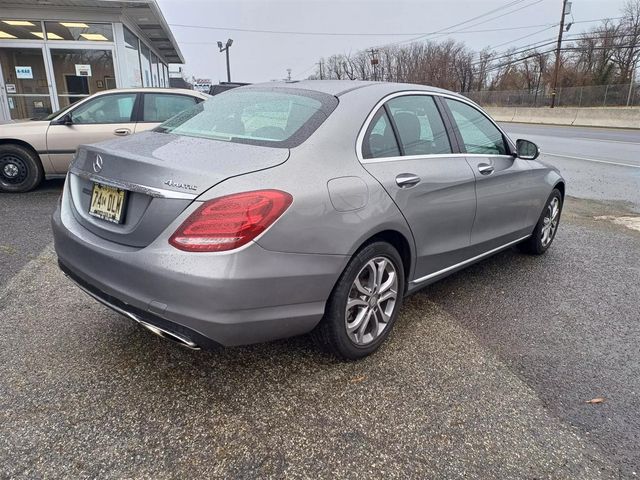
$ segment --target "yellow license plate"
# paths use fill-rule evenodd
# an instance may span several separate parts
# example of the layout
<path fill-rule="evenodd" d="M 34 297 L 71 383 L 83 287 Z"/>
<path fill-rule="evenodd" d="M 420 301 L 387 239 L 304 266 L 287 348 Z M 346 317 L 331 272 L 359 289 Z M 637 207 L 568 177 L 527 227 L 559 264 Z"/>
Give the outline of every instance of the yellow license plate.
<path fill-rule="evenodd" d="M 120 224 L 124 222 L 124 216 L 126 195 L 126 191 L 121 189 L 97 183 L 94 183 L 93 186 L 91 202 L 89 210 L 89 214 L 107 221 Z"/>

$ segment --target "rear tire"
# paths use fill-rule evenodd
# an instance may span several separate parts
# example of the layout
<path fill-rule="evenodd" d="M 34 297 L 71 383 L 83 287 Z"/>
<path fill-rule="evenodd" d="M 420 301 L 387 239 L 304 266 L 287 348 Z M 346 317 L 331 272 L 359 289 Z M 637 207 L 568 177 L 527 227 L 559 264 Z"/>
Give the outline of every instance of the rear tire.
<path fill-rule="evenodd" d="M 23 146 L 15 144 L 4 144 L 0 146 L 0 192 L 26 192 L 38 186 L 44 177 L 44 173 L 42 165 L 36 153 L 29 149 Z"/>
<path fill-rule="evenodd" d="M 351 259 L 335 286 L 327 303 L 324 317 L 314 332 L 315 339 L 322 347 L 341 359 L 354 360 L 362 358 L 376 351 L 388 336 L 394 324 L 403 301 L 405 279 L 402 260 L 396 249 L 386 242 L 375 242 L 364 247 Z"/>
<path fill-rule="evenodd" d="M 551 193 L 540 216 L 532 235 L 527 239 L 518 245 L 518 249 L 525 253 L 536 255 L 540 255 L 547 251 L 554 239 L 558 229 L 563 205 L 563 200 L 562 195 L 558 189 L 554 189 Z"/>

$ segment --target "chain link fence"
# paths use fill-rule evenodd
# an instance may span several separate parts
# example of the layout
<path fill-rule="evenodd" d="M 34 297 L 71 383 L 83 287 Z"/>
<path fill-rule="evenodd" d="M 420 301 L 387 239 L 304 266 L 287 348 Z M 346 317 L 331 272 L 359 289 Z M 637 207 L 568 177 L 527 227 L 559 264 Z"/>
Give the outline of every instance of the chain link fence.
<path fill-rule="evenodd" d="M 626 106 L 640 106 L 640 82 L 632 85 L 626 84 L 558 88 L 556 99 L 556 107 L 603 107 Z M 551 103 L 551 96 L 550 91 L 535 91 L 531 92 L 526 90 L 500 91 L 487 91 L 466 92 L 462 94 L 483 106 L 506 107 L 548 107 Z"/>

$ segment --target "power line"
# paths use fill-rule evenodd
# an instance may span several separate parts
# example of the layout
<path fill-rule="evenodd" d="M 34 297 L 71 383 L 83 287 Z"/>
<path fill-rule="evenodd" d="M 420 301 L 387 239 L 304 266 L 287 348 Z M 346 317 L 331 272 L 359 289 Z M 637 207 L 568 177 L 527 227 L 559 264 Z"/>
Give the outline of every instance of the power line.
<path fill-rule="evenodd" d="M 506 51 L 500 52 L 503 55 L 496 57 L 492 57 L 487 60 L 493 61 L 524 53 L 542 47 L 554 44 L 557 41 L 552 37 L 529 44 L 518 47 L 519 50 Z M 584 33 L 571 35 L 571 38 L 563 38 L 561 42 L 574 42 L 582 40 L 600 40 L 614 38 L 620 38 L 627 37 L 634 34 L 622 34 L 603 36 L 583 36 L 590 32 L 582 32 Z M 474 66 L 479 64 L 483 61 L 477 61 L 470 64 Z M 617 48 L 616 44 L 606 48 Z M 539 54 L 538 52 L 534 56 Z"/>
<path fill-rule="evenodd" d="M 501 64 L 488 67 L 486 71 L 488 73 L 526 60 L 551 53 L 557 50 L 554 48 L 541 52 L 537 52 L 533 54 L 506 62 L 504 62 Z M 589 50 L 581 47 L 563 47 L 560 52 L 571 51 L 584 51 Z M 631 48 L 636 48 L 638 45 L 624 45 L 622 46 L 616 46 L 616 48 L 626 49 Z M 590 50 L 604 50 L 612 47 L 594 47 Z"/>
<path fill-rule="evenodd" d="M 395 45 L 403 43 L 408 43 L 423 39 L 423 38 L 439 34 L 441 35 L 445 35 L 447 30 L 451 29 L 482 17 L 510 7 L 522 2 L 523 0 L 511 2 L 503 6 L 490 11 L 478 16 L 472 18 L 468 20 L 436 31 L 421 35 L 417 37 L 409 39 L 378 46 L 378 48 Z M 542 2 L 543 0 L 536 0 L 536 1 L 520 7 L 514 10 L 489 18 L 466 27 L 465 30 L 472 27 L 487 23 L 494 20 L 517 12 L 521 10 Z"/>
<path fill-rule="evenodd" d="M 460 22 L 435 32 L 425 33 L 370 33 L 338 32 L 314 32 L 292 31 L 254 29 L 239 28 L 233 27 L 218 27 L 198 25 L 178 24 L 169 24 L 170 26 L 175 27 L 191 28 L 213 30 L 221 30 L 254 33 L 277 34 L 300 35 L 338 36 L 402 36 L 419 35 L 419 38 L 443 32 L 491 14 L 503 9 L 511 7 L 523 2 L 527 0 L 512 0 L 507 4 L 471 18 L 462 22 Z M 496 18 L 518 11 L 520 9 L 500 15 Z M 537 0 L 528 7 L 545 0 Z M 487 22 L 482 22 L 475 25 L 477 25 Z"/>
<path fill-rule="evenodd" d="M 172 26 L 187 28 L 204 29 L 222 31 L 235 31 L 249 33 L 277 34 L 286 35 L 323 36 L 401 36 L 430 35 L 423 32 L 362 32 L 358 33 L 350 32 L 310 32 L 275 30 L 266 30 L 231 27 L 222 27 L 184 24 L 169 24 Z M 520 30 L 532 28 L 556 26 L 558 24 L 548 24 L 527 25 L 498 28 L 491 28 L 475 30 L 462 29 L 458 30 L 449 30 L 441 32 L 442 35 L 447 34 L 464 33 L 485 33 L 503 31 Z M 575 21 L 574 24 L 599 22 L 604 19 L 591 19 L 589 20 Z M 216 42 L 179 42 L 182 44 L 216 44 Z M 622 17 L 613 17 L 609 20 L 614 20 L 624 18 Z"/>

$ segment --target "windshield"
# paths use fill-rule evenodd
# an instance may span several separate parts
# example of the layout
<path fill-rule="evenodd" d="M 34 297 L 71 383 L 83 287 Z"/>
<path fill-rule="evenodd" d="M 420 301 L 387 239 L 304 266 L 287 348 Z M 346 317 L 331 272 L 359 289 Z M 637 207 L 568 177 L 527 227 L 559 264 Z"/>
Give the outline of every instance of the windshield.
<path fill-rule="evenodd" d="M 271 89 L 242 88 L 230 90 L 215 96 L 170 119 L 155 129 L 154 131 L 240 143 L 289 148 L 299 145 L 310 136 L 336 107 L 339 100 L 330 95 L 312 91 L 276 88 Z"/>

